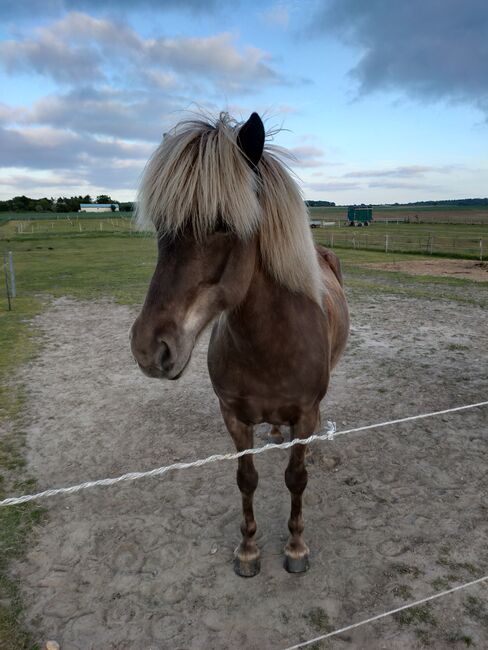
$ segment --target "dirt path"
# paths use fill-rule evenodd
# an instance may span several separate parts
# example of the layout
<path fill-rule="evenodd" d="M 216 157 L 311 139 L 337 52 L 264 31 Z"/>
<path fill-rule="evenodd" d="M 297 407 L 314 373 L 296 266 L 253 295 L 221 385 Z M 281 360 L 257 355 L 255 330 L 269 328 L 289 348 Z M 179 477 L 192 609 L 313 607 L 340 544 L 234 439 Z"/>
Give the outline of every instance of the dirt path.
<path fill-rule="evenodd" d="M 483 262 L 459 259 L 442 259 L 422 260 L 406 260 L 382 263 L 368 263 L 363 265 L 368 268 L 391 271 L 400 271 L 412 275 L 417 275 L 434 276 L 467 279 L 478 282 L 488 282 L 488 262 Z"/>
<path fill-rule="evenodd" d="M 265 650 L 282 648 L 488 572 L 488 479 L 486 468 L 488 445 L 488 411 L 478 410 L 345 438 L 313 448 L 305 502 L 306 538 L 312 550 L 312 569 L 304 576 L 290 576 L 282 569 L 282 549 L 287 536 L 288 496 L 283 479 L 285 452 L 273 452 L 257 458 L 260 482 L 255 501 L 263 568 L 257 578 L 246 580 L 234 576 L 231 554 L 239 539 L 240 507 L 233 463 L 224 463 L 112 488 L 101 488 L 47 501 L 48 519 L 26 559 L 15 567 L 27 605 L 28 621 L 40 640 L 56 639 L 64 650 L 228 649 Z M 136 312 L 109 302 L 88 303 L 62 299 L 36 320 L 47 341 L 38 360 L 21 372 L 30 398 L 26 415 L 30 469 L 43 489 L 233 450 L 207 376 L 204 340 L 196 351 L 189 372 L 178 382 L 162 383 L 145 378 L 131 362 L 126 335 Z M 486 312 L 441 301 L 399 300 L 377 295 L 352 305 L 353 330 L 350 345 L 324 404 L 323 415 L 336 420 L 341 428 L 487 399 L 488 392 Z M 488 647 L 488 587 L 477 587 L 401 617 L 373 624 L 313 647 L 375 649 L 443 648 Z M 264 430 L 259 428 L 257 442 L 262 445 Z"/>

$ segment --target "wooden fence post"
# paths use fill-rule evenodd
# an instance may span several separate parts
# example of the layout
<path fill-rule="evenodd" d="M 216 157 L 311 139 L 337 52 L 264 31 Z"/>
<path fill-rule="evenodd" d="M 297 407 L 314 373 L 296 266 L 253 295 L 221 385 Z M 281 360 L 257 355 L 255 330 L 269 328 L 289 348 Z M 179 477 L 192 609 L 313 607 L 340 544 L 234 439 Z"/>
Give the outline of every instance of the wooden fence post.
<path fill-rule="evenodd" d="M 6 294 L 7 299 L 8 303 L 8 310 L 11 311 L 11 306 L 10 293 L 8 277 L 7 268 L 7 254 L 5 251 L 4 256 L 4 264 L 3 262 L 5 280 Z"/>
<path fill-rule="evenodd" d="M 387 233 L 385 236 L 385 253 L 388 253 L 388 249 L 389 237 Z"/>
<path fill-rule="evenodd" d="M 12 253 L 10 250 L 8 253 L 9 266 L 10 274 L 10 281 L 11 297 L 14 298 L 16 297 L 16 291 L 15 272 L 13 262 L 13 258 Z"/>
<path fill-rule="evenodd" d="M 480 252 L 480 261 L 483 261 L 483 240 L 481 237 L 479 242 Z"/>

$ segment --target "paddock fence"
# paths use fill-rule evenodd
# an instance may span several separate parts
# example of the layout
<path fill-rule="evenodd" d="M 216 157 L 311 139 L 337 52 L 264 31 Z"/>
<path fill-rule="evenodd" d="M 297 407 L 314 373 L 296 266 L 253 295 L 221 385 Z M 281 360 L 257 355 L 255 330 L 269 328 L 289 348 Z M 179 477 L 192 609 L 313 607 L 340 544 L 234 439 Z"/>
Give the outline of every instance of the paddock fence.
<path fill-rule="evenodd" d="M 343 248 L 378 251 L 389 253 L 403 253 L 457 257 L 482 261 L 488 257 L 488 240 L 478 237 L 467 238 L 439 236 L 431 234 L 421 235 L 416 234 L 408 235 L 375 233 L 365 229 L 352 228 L 338 232 L 328 232 L 324 230 L 316 234 L 315 239 L 318 243 L 331 248 Z"/>

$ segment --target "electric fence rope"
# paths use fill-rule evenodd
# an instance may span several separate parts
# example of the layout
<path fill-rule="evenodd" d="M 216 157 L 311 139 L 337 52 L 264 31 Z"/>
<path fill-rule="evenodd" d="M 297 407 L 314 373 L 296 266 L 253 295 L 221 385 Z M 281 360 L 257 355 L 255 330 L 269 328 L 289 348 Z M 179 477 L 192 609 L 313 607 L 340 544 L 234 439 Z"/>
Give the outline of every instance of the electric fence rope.
<path fill-rule="evenodd" d="M 476 403 L 382 422 L 343 430 L 336 431 L 335 423 L 327 421 L 327 432 L 319 434 L 315 434 L 303 439 L 296 438 L 290 442 L 278 444 L 272 443 L 267 444 L 262 447 L 249 449 L 238 452 L 225 454 L 215 454 L 203 459 L 187 462 L 179 462 L 147 471 L 127 473 L 117 477 L 88 481 L 72 486 L 49 489 L 38 493 L 16 497 L 11 497 L 0 501 L 0 507 L 17 505 L 43 498 L 64 494 L 72 494 L 84 490 L 104 486 L 110 486 L 123 482 L 134 481 L 143 478 L 149 478 L 161 476 L 171 471 L 199 467 L 219 461 L 234 460 L 246 455 L 257 455 L 272 450 L 285 450 L 299 444 L 304 445 L 317 441 L 332 440 L 342 435 L 361 432 L 393 425 L 466 410 L 488 405 L 488 401 Z"/>

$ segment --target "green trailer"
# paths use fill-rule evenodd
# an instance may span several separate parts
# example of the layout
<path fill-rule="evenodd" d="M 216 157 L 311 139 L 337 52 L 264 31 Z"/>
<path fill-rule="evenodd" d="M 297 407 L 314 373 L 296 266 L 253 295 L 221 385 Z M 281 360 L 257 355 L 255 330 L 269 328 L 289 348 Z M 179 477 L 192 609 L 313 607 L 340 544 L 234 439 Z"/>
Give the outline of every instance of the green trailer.
<path fill-rule="evenodd" d="M 363 206 L 359 207 L 355 206 L 350 206 L 348 209 L 348 226 L 368 226 L 373 220 L 372 208 Z"/>

